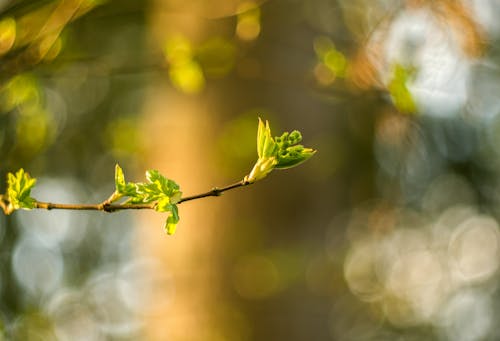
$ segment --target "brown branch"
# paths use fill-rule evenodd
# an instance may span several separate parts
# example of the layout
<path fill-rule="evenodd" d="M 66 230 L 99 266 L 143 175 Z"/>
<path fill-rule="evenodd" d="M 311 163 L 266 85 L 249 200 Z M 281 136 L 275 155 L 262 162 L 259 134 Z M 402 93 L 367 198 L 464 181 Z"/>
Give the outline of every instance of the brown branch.
<path fill-rule="evenodd" d="M 111 204 L 108 199 L 103 202 L 98 204 L 66 204 L 35 201 L 35 208 L 40 209 L 45 209 L 50 210 L 54 209 L 77 210 L 93 210 L 107 212 L 113 212 L 121 210 L 134 209 L 154 209 L 157 203 L 141 204 L 131 204 L 127 203 L 121 204 Z M 182 198 L 180 200 L 178 204 L 188 201 L 214 196 L 220 196 L 223 192 L 252 184 L 252 183 L 245 180 L 220 188 L 216 187 L 207 192 Z"/>
<path fill-rule="evenodd" d="M 57 203 L 41 202 L 37 201 L 34 208 L 51 210 L 54 209 L 79 210 L 94 210 L 108 212 L 112 212 L 121 210 L 132 209 L 154 209 L 155 205 L 154 203 L 150 204 L 110 204 L 105 202 L 98 204 L 65 204 Z"/>
<path fill-rule="evenodd" d="M 196 195 L 185 197 L 183 198 L 178 202 L 179 204 L 183 202 L 194 200 L 206 197 L 215 196 L 220 196 L 223 192 L 234 189 L 235 188 L 246 186 L 252 184 L 252 183 L 245 180 L 242 180 L 242 181 L 220 188 L 215 187 L 210 191 Z"/>

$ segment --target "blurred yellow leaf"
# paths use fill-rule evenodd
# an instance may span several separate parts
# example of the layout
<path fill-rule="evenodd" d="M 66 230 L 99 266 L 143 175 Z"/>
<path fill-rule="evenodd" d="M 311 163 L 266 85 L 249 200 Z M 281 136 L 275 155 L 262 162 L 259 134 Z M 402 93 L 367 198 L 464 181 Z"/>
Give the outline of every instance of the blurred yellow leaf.
<path fill-rule="evenodd" d="M 393 68 L 392 78 L 389 82 L 388 87 L 389 92 L 396 108 L 402 112 L 407 113 L 412 113 L 416 111 L 416 105 L 412 96 L 407 86 L 408 81 L 410 80 L 414 72 L 414 70 L 406 68 L 399 64 L 395 64 Z"/>
<path fill-rule="evenodd" d="M 15 41 L 16 37 L 16 21 L 12 18 L 5 18 L 0 21 L 0 55 L 4 54 L 10 51 Z"/>

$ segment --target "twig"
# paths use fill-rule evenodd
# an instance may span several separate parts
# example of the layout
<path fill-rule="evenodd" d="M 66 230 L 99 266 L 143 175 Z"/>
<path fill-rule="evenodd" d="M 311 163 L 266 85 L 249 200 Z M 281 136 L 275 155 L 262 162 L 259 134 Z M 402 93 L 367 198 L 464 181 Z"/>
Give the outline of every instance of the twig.
<path fill-rule="evenodd" d="M 121 210 L 134 209 L 154 209 L 157 203 L 141 204 L 111 204 L 108 199 L 103 202 L 98 204 L 69 204 L 55 203 L 36 201 L 34 208 L 51 210 L 54 209 L 77 210 L 92 210 L 108 212 L 113 212 Z M 249 185 L 252 183 L 245 180 L 241 181 L 221 188 L 216 187 L 207 192 L 182 198 L 180 200 L 178 204 L 189 201 L 212 196 L 220 196 L 223 192 Z"/>
<path fill-rule="evenodd" d="M 242 181 L 220 188 L 215 187 L 210 191 L 200 194 L 182 198 L 179 202 L 179 204 L 187 201 L 194 200 L 206 197 L 215 196 L 220 196 L 223 192 L 234 189 L 235 188 L 246 186 L 251 184 L 252 183 L 247 181 L 243 180 Z"/>

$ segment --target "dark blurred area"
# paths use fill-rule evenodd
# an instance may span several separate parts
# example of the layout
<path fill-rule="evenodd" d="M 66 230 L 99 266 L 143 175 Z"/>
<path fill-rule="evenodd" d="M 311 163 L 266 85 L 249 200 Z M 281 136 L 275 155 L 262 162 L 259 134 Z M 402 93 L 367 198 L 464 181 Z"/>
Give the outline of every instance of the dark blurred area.
<path fill-rule="evenodd" d="M 269 120 L 274 134 L 299 128 L 304 137 L 304 145 L 319 152 L 301 167 L 274 173 L 251 187 L 227 192 L 222 196 L 180 205 L 181 222 L 174 237 L 162 232 L 162 214 L 151 212 L 88 213 L 67 211 L 19 211 L 0 219 L 0 340 L 499 340 L 499 320 L 500 212 L 500 143 L 500 71 L 499 66 L 500 6 L 496 0 L 336 0 L 201 1 L 151 0 L 0 0 L 0 176 L 22 167 L 38 180 L 32 195 L 39 200 L 70 203 L 98 203 L 113 192 L 113 165 L 120 162 L 128 179 L 142 179 L 145 170 L 154 168 L 178 182 L 186 196 L 243 179 L 256 160 L 255 139 L 258 116 Z"/>

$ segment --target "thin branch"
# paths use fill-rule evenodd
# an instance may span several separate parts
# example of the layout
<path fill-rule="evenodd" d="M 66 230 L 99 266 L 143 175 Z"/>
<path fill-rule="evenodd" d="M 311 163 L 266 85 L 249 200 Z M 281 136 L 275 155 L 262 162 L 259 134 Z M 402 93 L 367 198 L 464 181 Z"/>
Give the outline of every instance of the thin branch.
<path fill-rule="evenodd" d="M 98 204 L 66 204 L 35 201 L 35 208 L 40 209 L 45 209 L 50 210 L 54 209 L 77 210 L 92 210 L 108 212 L 113 212 L 121 210 L 134 209 L 154 209 L 156 204 L 157 203 L 141 204 L 111 204 L 108 199 L 103 202 Z M 223 192 L 249 185 L 252 183 L 245 180 L 220 188 L 216 187 L 207 192 L 182 198 L 178 203 L 179 204 L 184 202 L 198 199 L 213 196 L 220 196 Z"/>
<path fill-rule="evenodd" d="M 107 212 L 112 212 L 121 210 L 132 209 L 153 209 L 156 204 L 110 204 L 105 202 L 98 204 L 65 204 L 57 203 L 41 202 L 37 201 L 34 208 L 51 210 L 54 209 L 79 210 L 95 210 Z"/>
<path fill-rule="evenodd" d="M 235 188 L 246 186 L 252 184 L 252 183 L 245 180 L 242 180 L 242 181 L 220 188 L 215 187 L 210 191 L 196 195 L 185 197 L 183 198 L 178 202 L 179 204 L 183 202 L 194 200 L 206 197 L 215 196 L 220 196 L 223 192 L 234 189 Z"/>

